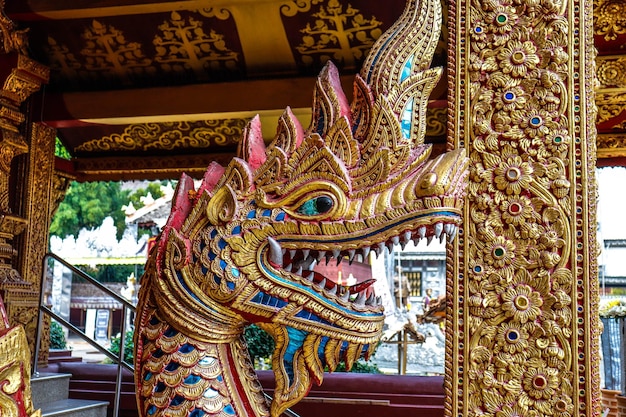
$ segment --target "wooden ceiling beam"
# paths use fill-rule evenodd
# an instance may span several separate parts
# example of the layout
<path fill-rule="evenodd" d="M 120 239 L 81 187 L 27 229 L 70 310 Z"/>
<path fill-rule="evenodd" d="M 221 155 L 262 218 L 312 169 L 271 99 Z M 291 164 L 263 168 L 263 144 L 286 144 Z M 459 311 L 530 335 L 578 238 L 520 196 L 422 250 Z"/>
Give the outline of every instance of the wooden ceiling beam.
<path fill-rule="evenodd" d="M 127 15 L 135 15 L 173 11 L 206 9 L 250 1 L 251 0 L 232 0 L 228 1 L 220 0 L 209 2 L 205 0 L 177 0 L 173 1 L 139 0 L 130 1 L 120 0 L 101 0 L 97 1 L 85 0 L 14 0 L 9 2 L 5 7 L 5 12 L 13 21 L 25 21 L 77 19 L 96 18 Z"/>
<path fill-rule="evenodd" d="M 312 107 L 313 91 L 316 81 L 314 77 L 301 77 L 276 80 L 256 80 L 222 83 L 153 88 L 94 92 L 52 93 L 39 94 L 34 100 L 35 108 L 33 114 L 40 115 L 41 121 L 55 128 L 77 127 L 82 125 L 97 124 L 119 125 L 137 123 L 246 117 L 251 117 L 258 113 L 282 111 L 288 106 L 294 109 Z M 351 86 L 354 76 L 343 76 L 341 81 L 349 98 L 352 92 Z"/>

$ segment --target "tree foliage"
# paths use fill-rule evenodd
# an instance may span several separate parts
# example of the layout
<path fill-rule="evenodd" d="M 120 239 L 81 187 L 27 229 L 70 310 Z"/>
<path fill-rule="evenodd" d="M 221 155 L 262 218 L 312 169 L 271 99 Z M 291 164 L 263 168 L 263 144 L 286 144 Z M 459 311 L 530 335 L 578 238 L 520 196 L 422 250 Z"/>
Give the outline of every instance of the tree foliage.
<path fill-rule="evenodd" d="M 100 226 L 106 217 L 111 216 L 117 229 L 117 238 L 121 240 L 125 227 L 125 215 L 121 209 L 122 206 L 128 203 L 130 191 L 122 189 L 119 182 L 87 182 L 81 183 L 73 181 L 70 185 L 64 200 L 60 205 L 52 221 L 50 233 L 61 238 L 72 236 L 76 237 L 81 228 L 92 230 Z"/>

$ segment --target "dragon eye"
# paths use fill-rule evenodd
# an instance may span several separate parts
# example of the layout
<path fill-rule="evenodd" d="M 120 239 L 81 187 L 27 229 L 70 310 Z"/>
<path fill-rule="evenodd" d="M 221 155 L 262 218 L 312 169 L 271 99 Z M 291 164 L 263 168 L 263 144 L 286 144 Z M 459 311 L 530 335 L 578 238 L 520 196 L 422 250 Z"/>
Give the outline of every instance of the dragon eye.
<path fill-rule="evenodd" d="M 298 210 L 299 213 L 312 216 L 326 213 L 332 209 L 333 205 L 333 200 L 326 196 L 320 196 L 306 201 Z"/>

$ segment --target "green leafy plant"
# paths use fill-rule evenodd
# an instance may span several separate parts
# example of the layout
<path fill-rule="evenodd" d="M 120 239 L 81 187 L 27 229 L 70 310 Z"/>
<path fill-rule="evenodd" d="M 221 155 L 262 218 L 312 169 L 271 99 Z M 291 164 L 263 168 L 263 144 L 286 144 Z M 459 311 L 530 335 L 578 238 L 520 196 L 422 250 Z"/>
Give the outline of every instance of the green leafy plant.
<path fill-rule="evenodd" d="M 66 349 L 67 345 L 65 335 L 63 329 L 61 325 L 55 321 L 50 321 L 50 349 Z"/>
<path fill-rule="evenodd" d="M 253 363 L 260 359 L 266 362 L 270 360 L 275 347 L 274 341 L 270 335 L 256 325 L 250 325 L 244 329 L 244 337 L 248 346 L 248 349 Z"/>
<path fill-rule="evenodd" d="M 133 362 L 134 347 L 133 338 L 133 331 L 127 331 L 124 342 L 124 361 L 130 364 L 134 363 Z M 120 350 L 120 345 L 121 337 L 122 336 L 118 335 L 111 338 L 111 342 L 110 344 L 109 351 L 119 356 Z"/>

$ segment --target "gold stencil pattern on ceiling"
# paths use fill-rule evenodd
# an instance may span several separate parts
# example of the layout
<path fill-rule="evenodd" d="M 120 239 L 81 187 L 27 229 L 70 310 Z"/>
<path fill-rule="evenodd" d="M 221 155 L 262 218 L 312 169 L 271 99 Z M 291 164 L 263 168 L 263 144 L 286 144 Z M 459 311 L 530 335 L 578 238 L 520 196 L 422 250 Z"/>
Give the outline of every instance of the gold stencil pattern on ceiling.
<path fill-rule="evenodd" d="M 85 42 L 85 47 L 80 51 L 84 61 L 84 69 L 90 72 L 99 72 L 106 76 L 113 76 L 120 79 L 125 84 L 131 84 L 133 73 L 141 73 L 151 65 L 151 60 L 145 57 L 141 49 L 142 45 L 137 42 L 128 41 L 123 32 L 112 26 L 103 24 L 93 19 L 91 26 L 85 29 L 81 37 Z"/>
<path fill-rule="evenodd" d="M 161 34 L 156 36 L 153 42 L 156 48 L 156 54 L 155 61 L 161 64 L 162 69 L 167 72 L 174 72 L 178 73 L 191 70 L 200 81 L 208 78 L 208 69 L 218 69 L 222 66 L 234 70 L 239 55 L 227 48 L 224 36 L 211 29 L 208 34 L 202 29 L 203 23 L 191 17 L 184 19 L 178 12 L 172 12 L 170 20 L 162 23 L 159 27 Z"/>
<path fill-rule="evenodd" d="M 93 78 L 93 73 L 101 73 L 104 77 L 118 79 L 130 86 L 134 74 L 141 74 L 156 70 L 152 67 L 156 62 L 165 73 L 174 72 L 192 71 L 199 80 L 206 80 L 210 71 L 224 67 L 233 68 L 238 59 L 238 54 L 227 47 L 224 36 L 211 29 L 207 34 L 202 28 L 203 22 L 192 17 L 186 19 L 176 12 L 172 12 L 170 19 L 157 27 L 159 32 L 153 38 L 154 50 L 146 51 L 142 44 L 127 40 L 123 31 L 95 20 L 86 28 L 81 37 L 85 42 L 79 56 L 72 54 L 67 46 L 50 37 L 48 39 L 47 53 L 50 57 L 50 67 L 58 73 L 62 79 L 76 85 L 76 76 L 86 80 Z M 154 53 L 154 60 L 146 56 L 146 53 Z"/>
<path fill-rule="evenodd" d="M 616 40 L 621 35 L 626 34 L 626 3 L 622 0 L 593 0 L 594 14 L 594 34 L 603 36 L 606 41 Z"/>
<path fill-rule="evenodd" d="M 321 62 L 331 60 L 342 63 L 345 68 L 355 67 L 355 60 L 362 58 L 382 33 L 380 27 L 382 22 L 377 20 L 374 16 L 367 18 L 357 9 L 348 4 L 345 8 L 338 0 L 330 0 L 327 5 L 320 5 L 319 11 L 313 14 L 316 19 L 313 24 L 309 23 L 300 31 L 303 35 L 301 44 L 295 48 L 302 56 L 302 62 L 306 65 L 312 65 L 315 61 L 313 57 L 317 56 Z"/>
<path fill-rule="evenodd" d="M 237 142 L 241 136 L 247 121 L 246 119 L 226 119 L 224 120 L 209 120 L 194 122 L 180 122 L 135 124 L 126 128 L 122 134 L 115 134 L 86 142 L 75 149 L 75 151 L 82 152 L 109 151 L 133 151 L 168 150 L 192 148 L 208 148 L 212 146 L 226 146 Z"/>
<path fill-rule="evenodd" d="M 570 230 L 573 203 L 571 178 L 575 169 L 571 147 L 580 141 L 575 132 L 570 132 L 569 81 L 568 22 L 564 15 L 566 3 L 542 1 L 540 10 L 533 1 L 522 1 L 513 6 L 507 1 L 495 2 L 471 2 L 467 66 L 469 86 L 467 109 L 471 111 L 470 183 L 468 187 L 469 219 L 465 235 L 468 239 L 466 272 L 467 298 L 464 324 L 468 344 L 464 367 L 464 397 L 471 415 L 493 414 L 528 416 L 533 414 L 564 417 L 574 415 L 578 401 L 578 388 L 571 385 L 572 374 L 577 368 L 578 351 L 571 347 L 584 346 L 584 341 L 577 339 L 576 281 L 572 269 L 572 248 L 577 246 Z"/>

